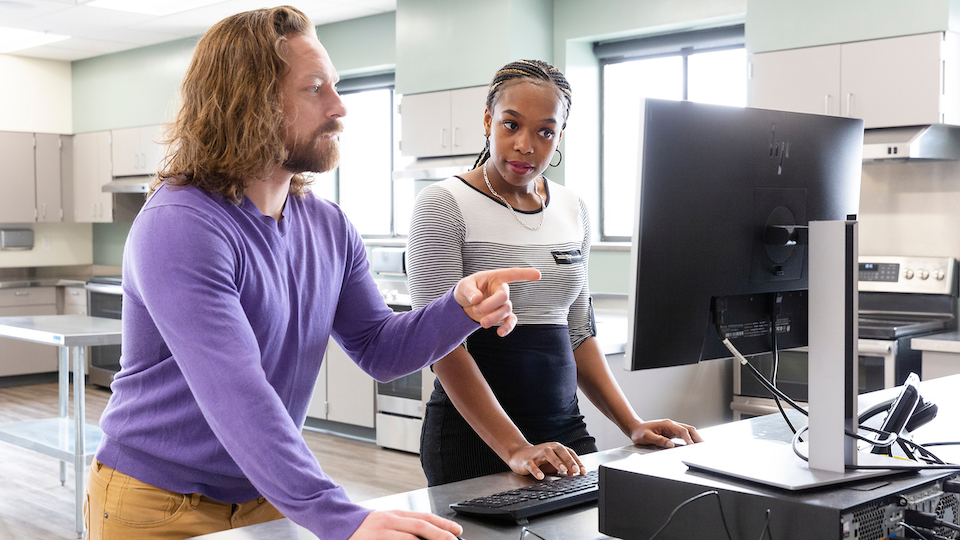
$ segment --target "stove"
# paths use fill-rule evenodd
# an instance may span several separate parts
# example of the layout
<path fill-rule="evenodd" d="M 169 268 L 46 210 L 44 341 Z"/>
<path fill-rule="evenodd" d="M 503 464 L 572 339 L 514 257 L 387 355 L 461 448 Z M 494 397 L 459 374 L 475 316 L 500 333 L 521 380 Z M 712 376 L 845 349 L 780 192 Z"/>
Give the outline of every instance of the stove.
<path fill-rule="evenodd" d="M 114 319 L 121 319 L 122 305 L 122 295 L 121 276 L 113 275 L 109 276 L 95 276 L 88 278 L 85 287 L 87 291 L 89 311 L 90 316 Z M 109 388 L 114 376 L 120 368 L 121 345 L 105 345 L 103 346 L 93 346 L 89 348 L 89 383 Z"/>
<path fill-rule="evenodd" d="M 912 349 L 909 343 L 912 337 L 952 331 L 958 327 L 958 263 L 954 258 L 928 257 L 861 256 L 859 260 L 858 293 L 858 344 L 861 393 L 900 385 L 912 371 L 923 377 L 921 353 Z M 734 382 L 732 407 L 735 419 L 778 412 L 770 393 L 741 365 L 733 374 Z M 802 403 L 807 399 L 807 365 L 806 348 L 781 352 L 774 382 L 792 398 Z M 758 355 L 748 360 L 769 378 L 775 374 L 771 355 Z"/>

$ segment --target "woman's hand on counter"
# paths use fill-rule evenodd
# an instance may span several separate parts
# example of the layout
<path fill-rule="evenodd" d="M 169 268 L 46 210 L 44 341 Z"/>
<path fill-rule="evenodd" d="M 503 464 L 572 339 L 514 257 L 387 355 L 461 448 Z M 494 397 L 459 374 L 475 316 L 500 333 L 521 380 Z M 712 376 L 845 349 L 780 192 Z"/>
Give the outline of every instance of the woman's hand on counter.
<path fill-rule="evenodd" d="M 586 469 L 575 451 L 557 442 L 548 442 L 543 444 L 525 446 L 511 454 L 507 464 L 513 472 L 522 475 L 531 475 L 538 480 L 542 480 L 546 473 L 550 474 L 559 473 L 571 475 L 586 474 Z"/>
<path fill-rule="evenodd" d="M 370 540 L 422 538 L 426 540 L 456 540 L 458 535 L 462 533 L 462 527 L 457 523 L 433 514 L 398 510 L 376 511 L 369 513 L 360 526 L 348 540 Z"/>
<path fill-rule="evenodd" d="M 653 445 L 663 448 L 672 448 L 677 445 L 670 439 L 681 439 L 686 444 L 704 442 L 694 426 L 680 423 L 667 419 L 642 422 L 634 429 L 630 435 L 632 442 L 639 445 Z"/>
<path fill-rule="evenodd" d="M 478 272 L 464 278 L 455 287 L 455 298 L 469 317 L 485 328 L 500 324 L 497 333 L 502 337 L 510 333 L 516 324 L 517 318 L 512 312 L 512 305 L 509 299 L 509 283 L 516 281 L 536 281 L 540 279 L 540 272 L 532 268 L 510 268 Z"/>

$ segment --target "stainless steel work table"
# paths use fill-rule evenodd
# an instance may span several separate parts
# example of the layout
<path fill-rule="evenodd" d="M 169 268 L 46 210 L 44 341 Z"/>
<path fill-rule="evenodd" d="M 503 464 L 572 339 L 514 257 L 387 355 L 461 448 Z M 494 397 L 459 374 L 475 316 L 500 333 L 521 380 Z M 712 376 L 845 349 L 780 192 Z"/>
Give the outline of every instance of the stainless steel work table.
<path fill-rule="evenodd" d="M 102 435 L 99 427 L 85 423 L 84 388 L 85 366 L 84 347 L 91 346 L 119 344 L 121 339 L 121 320 L 77 315 L 49 315 L 39 316 L 0 317 L 0 336 L 59 347 L 58 377 L 59 381 L 59 418 L 24 421 L 0 426 L 0 440 L 33 450 L 60 460 L 60 481 L 63 486 L 66 481 L 66 462 L 72 461 L 75 470 L 76 508 L 76 530 L 79 538 L 83 538 L 85 531 L 82 508 L 84 494 L 85 466 L 91 462 Z M 69 360 L 72 355 L 74 365 L 74 420 L 69 419 Z"/>

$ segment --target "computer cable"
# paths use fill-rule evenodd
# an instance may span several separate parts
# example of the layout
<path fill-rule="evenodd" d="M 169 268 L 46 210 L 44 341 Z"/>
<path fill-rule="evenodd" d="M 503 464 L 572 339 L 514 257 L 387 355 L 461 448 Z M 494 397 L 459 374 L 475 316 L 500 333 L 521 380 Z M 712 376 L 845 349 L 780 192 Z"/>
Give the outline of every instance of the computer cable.
<path fill-rule="evenodd" d="M 741 364 L 747 366 L 751 371 L 766 388 L 782 398 L 789 404 L 804 415 L 809 416 L 808 412 L 801 407 L 794 401 L 773 385 L 750 363 L 725 336 L 722 341 L 727 348 Z M 848 436 L 866 442 L 876 447 L 888 447 L 899 440 L 899 436 L 894 433 L 886 433 L 864 426 L 857 426 L 861 429 L 886 435 L 886 439 L 882 440 L 870 439 L 848 430 L 843 431 Z M 897 470 L 915 470 L 919 468 L 928 469 L 948 469 L 953 470 L 960 469 L 960 465 L 946 464 L 940 463 L 927 464 L 920 467 L 912 466 L 858 466 L 857 469 L 866 470 L 878 469 Z M 809 459 L 801 453 L 797 445 L 802 435 L 808 430 L 808 425 L 797 431 L 794 435 L 792 442 L 792 447 L 795 454 L 805 462 Z M 722 332 L 717 325 L 718 331 Z"/>
<path fill-rule="evenodd" d="M 792 399 L 769 382 L 736 348 L 721 332 L 722 342 L 724 345 L 742 365 L 748 367 L 761 384 L 775 395 L 781 398 L 799 412 L 805 416 L 809 416 L 809 413 Z"/>
<path fill-rule="evenodd" d="M 771 339 L 772 373 L 771 384 L 776 388 L 778 367 L 779 361 L 777 335 L 777 321 L 779 317 L 783 295 L 778 292 L 774 296 L 770 319 Z M 796 434 L 796 430 L 792 423 L 789 419 L 783 407 L 779 396 L 773 394 L 774 401 L 781 415 L 792 433 Z"/>
<path fill-rule="evenodd" d="M 898 523 L 898 526 L 901 526 L 911 531 L 915 534 L 922 540 L 931 540 L 928 537 L 921 533 L 916 529 L 903 521 Z"/>
<path fill-rule="evenodd" d="M 904 513 L 904 521 L 915 526 L 933 530 L 939 527 L 950 529 L 954 531 L 960 531 L 960 526 L 940 519 L 934 514 L 910 509 L 906 509 Z"/>
<path fill-rule="evenodd" d="M 709 490 L 689 498 L 677 505 L 669 515 L 666 521 L 648 540 L 654 540 L 670 523 L 677 512 L 686 505 L 706 496 L 715 495 L 717 499 L 720 510 L 720 515 L 728 540 L 732 540 L 732 536 L 730 532 L 723 512 L 722 501 L 719 495 L 719 492 L 715 490 Z"/>
<path fill-rule="evenodd" d="M 766 509 L 766 517 L 764 527 L 758 540 L 763 540 L 765 535 L 770 539 L 768 540 L 773 540 L 772 532 L 770 531 L 769 526 L 771 517 L 771 513 L 770 509 Z"/>

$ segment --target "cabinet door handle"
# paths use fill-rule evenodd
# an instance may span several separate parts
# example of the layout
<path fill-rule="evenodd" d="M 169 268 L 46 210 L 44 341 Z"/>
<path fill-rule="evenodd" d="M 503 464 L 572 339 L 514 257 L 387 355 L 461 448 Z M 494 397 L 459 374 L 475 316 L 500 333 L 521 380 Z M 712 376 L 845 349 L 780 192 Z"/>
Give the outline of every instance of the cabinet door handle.
<path fill-rule="evenodd" d="M 440 147 L 442 148 L 446 148 L 445 137 L 446 128 L 441 128 L 440 135 Z"/>
<path fill-rule="evenodd" d="M 92 215 L 91 213 L 92 218 L 96 218 L 97 217 L 97 213 L 96 209 L 97 203 L 92 203 Z"/>
<path fill-rule="evenodd" d="M 43 203 L 41 203 L 41 211 L 42 217 L 45 221 L 46 217 L 46 206 L 45 202 Z"/>
<path fill-rule="evenodd" d="M 830 112 L 829 106 L 830 100 L 830 94 L 826 94 L 825 96 L 824 105 L 825 103 L 824 114 L 829 116 Z"/>
<path fill-rule="evenodd" d="M 455 127 L 454 129 L 453 127 L 453 146 L 458 148 L 459 144 L 459 127 Z"/>
<path fill-rule="evenodd" d="M 17 297 L 24 297 L 29 296 L 29 291 L 15 291 L 14 295 Z"/>
<path fill-rule="evenodd" d="M 146 157 L 145 153 L 141 153 L 143 154 L 140 154 L 141 159 L 141 163 L 140 167 L 143 169 L 147 168 L 146 167 Z"/>
<path fill-rule="evenodd" d="M 139 155 L 135 153 L 134 155 L 133 153 L 133 169 L 135 170 L 139 168 Z"/>
<path fill-rule="evenodd" d="M 847 117 L 851 117 L 851 103 L 853 94 L 852 93 L 848 93 L 846 97 L 846 115 Z"/>

